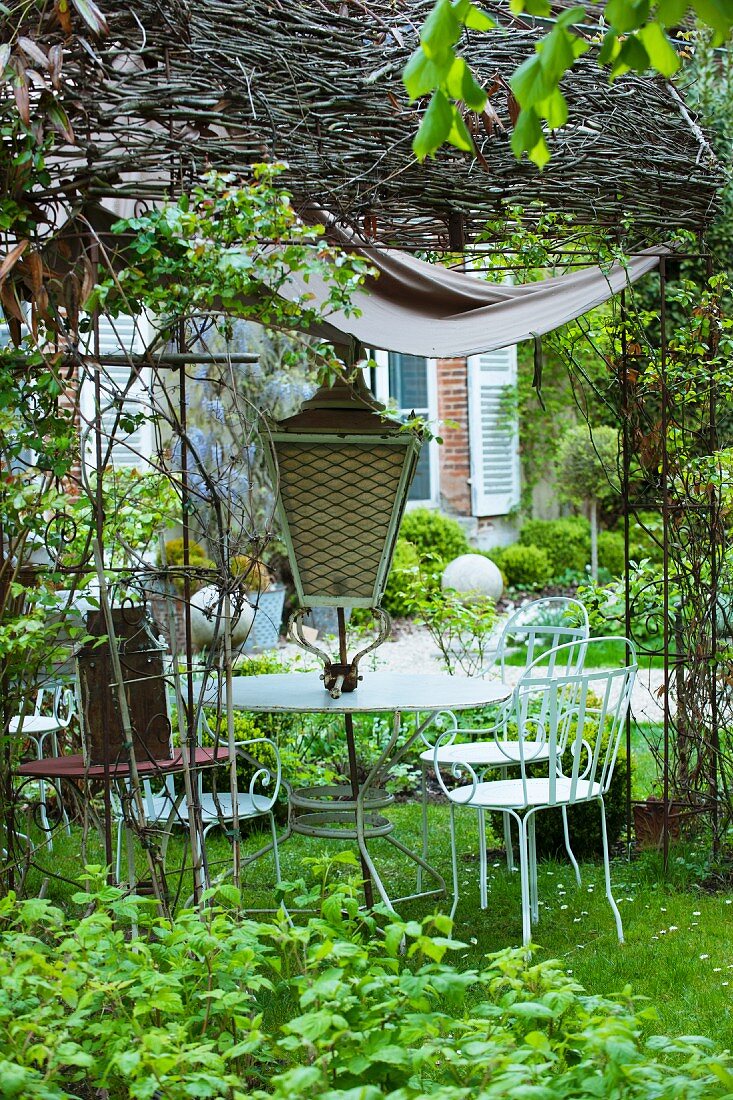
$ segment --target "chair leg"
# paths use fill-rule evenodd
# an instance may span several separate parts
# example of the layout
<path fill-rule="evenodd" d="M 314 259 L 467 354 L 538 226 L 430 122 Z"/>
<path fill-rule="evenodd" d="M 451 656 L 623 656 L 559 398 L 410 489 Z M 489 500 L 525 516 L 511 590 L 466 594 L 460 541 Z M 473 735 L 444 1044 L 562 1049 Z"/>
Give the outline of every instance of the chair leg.
<path fill-rule="evenodd" d="M 562 810 L 564 834 L 564 839 L 566 851 L 575 873 L 576 880 L 578 887 L 582 884 L 579 866 L 573 852 L 570 842 L 569 829 L 567 811 L 567 806 L 563 805 Z"/>
<path fill-rule="evenodd" d="M 71 837 L 71 829 L 69 817 L 64 805 L 61 786 L 60 782 L 54 783 L 56 791 L 59 806 L 61 814 L 61 822 L 63 823 L 65 830 L 67 836 Z M 53 731 L 51 736 L 52 748 L 52 752 L 55 757 L 59 757 L 58 738 L 58 731 Z"/>
<path fill-rule="evenodd" d="M 602 798 L 599 799 L 601 813 L 602 833 L 604 864 L 604 871 L 606 891 L 606 895 L 612 910 L 615 919 L 619 943 L 623 945 L 624 941 L 623 927 L 620 913 L 612 893 L 610 874 L 610 865 L 608 847 L 607 831 L 604 802 Z"/>
<path fill-rule="evenodd" d="M 421 761 L 421 818 L 422 840 L 422 858 L 427 863 L 428 849 L 428 810 L 427 787 L 427 769 L 424 761 Z M 422 868 L 418 863 L 416 887 L 418 893 L 422 892 Z"/>
<path fill-rule="evenodd" d="M 507 813 L 503 813 L 504 843 L 505 841 L 507 869 L 511 872 L 516 871 L 514 859 L 512 834 L 511 825 L 511 816 Z"/>
<path fill-rule="evenodd" d="M 125 827 L 123 819 L 120 817 L 117 823 L 117 837 L 116 850 L 115 873 L 115 880 L 117 885 L 120 885 L 122 849 L 122 841 L 123 831 Z"/>
<path fill-rule="evenodd" d="M 514 860 L 511 821 L 511 815 L 507 812 L 502 813 L 503 823 L 503 827 L 507 866 L 508 871 L 516 871 Z M 500 779 L 503 780 L 507 778 L 507 768 L 503 767 L 499 769 Z"/>
<path fill-rule="evenodd" d="M 519 854 L 523 937 L 523 945 L 526 949 L 531 941 L 531 911 L 529 877 L 528 854 L 527 823 L 526 818 L 518 816 L 519 832 Z"/>
<path fill-rule="evenodd" d="M 457 908 L 459 898 L 458 869 L 456 841 L 455 826 L 455 808 L 453 803 L 451 802 L 449 810 L 450 833 L 451 845 L 451 853 L 453 884 L 453 902 L 450 913 L 450 918 L 453 919 Z"/>
<path fill-rule="evenodd" d="M 528 850 L 530 909 L 532 922 L 537 923 L 539 918 L 536 843 L 536 814 L 532 813 L 527 820 L 527 835 Z"/>
<path fill-rule="evenodd" d="M 48 818 L 47 808 L 46 787 L 46 782 L 41 778 L 38 782 L 39 792 L 39 816 L 42 828 L 45 835 L 45 841 L 43 842 L 50 852 L 53 850 L 53 840 Z"/>
<path fill-rule="evenodd" d="M 134 893 L 137 881 L 135 867 L 135 848 L 133 831 L 125 822 L 123 826 L 125 834 L 126 847 L 127 851 L 128 877 L 128 889 L 130 893 Z"/>
<path fill-rule="evenodd" d="M 482 910 L 487 908 L 488 902 L 487 877 L 487 857 L 485 823 L 485 811 L 480 807 L 477 812 L 479 840 L 479 876 L 480 906 Z"/>
<path fill-rule="evenodd" d="M 280 865 L 278 844 L 275 819 L 274 815 L 271 811 L 269 814 L 272 840 L 273 858 L 276 880 L 276 884 L 280 882 L 282 878 Z"/>

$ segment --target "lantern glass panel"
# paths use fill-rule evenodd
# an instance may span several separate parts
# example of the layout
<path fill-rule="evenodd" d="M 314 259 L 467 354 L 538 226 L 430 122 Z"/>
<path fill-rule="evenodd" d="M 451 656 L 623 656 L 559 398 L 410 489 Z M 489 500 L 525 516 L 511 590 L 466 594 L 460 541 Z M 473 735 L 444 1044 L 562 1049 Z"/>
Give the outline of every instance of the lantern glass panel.
<path fill-rule="evenodd" d="M 321 442 L 281 439 L 275 442 L 280 481 L 280 492 L 305 603 L 342 602 L 370 605 L 381 596 L 380 568 L 394 525 L 394 514 L 409 448 L 400 443 L 369 440 L 362 443 Z"/>

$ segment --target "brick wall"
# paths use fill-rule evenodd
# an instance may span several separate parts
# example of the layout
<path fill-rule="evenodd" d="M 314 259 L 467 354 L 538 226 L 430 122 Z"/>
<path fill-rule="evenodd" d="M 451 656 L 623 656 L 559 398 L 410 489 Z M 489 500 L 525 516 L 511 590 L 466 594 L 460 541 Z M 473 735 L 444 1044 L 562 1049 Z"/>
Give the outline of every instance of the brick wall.
<path fill-rule="evenodd" d="M 466 360 L 461 358 L 438 360 L 437 369 L 438 416 L 441 421 L 453 421 L 458 427 L 446 428 L 441 433 L 444 441 L 439 450 L 439 471 L 441 506 L 448 512 L 458 515 L 471 515 L 469 430 L 468 417 L 468 380 Z"/>

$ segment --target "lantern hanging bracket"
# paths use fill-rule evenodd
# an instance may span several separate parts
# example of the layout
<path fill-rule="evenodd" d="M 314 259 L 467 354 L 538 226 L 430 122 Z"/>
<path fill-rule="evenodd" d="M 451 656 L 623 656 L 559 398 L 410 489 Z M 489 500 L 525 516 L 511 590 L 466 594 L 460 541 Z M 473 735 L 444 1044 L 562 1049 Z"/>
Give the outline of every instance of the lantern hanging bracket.
<path fill-rule="evenodd" d="M 290 616 L 287 629 L 287 637 L 305 650 L 316 655 L 323 664 L 324 671 L 321 677 L 332 698 L 337 699 L 343 694 L 356 690 L 359 681 L 364 678 L 358 672 L 359 662 L 364 656 L 378 647 L 390 636 L 392 623 L 389 614 L 381 608 L 374 607 L 370 609 L 377 622 L 377 636 L 370 644 L 357 652 L 350 661 L 334 661 L 328 653 L 307 640 L 303 632 L 303 619 L 312 610 L 307 607 L 301 607 Z"/>

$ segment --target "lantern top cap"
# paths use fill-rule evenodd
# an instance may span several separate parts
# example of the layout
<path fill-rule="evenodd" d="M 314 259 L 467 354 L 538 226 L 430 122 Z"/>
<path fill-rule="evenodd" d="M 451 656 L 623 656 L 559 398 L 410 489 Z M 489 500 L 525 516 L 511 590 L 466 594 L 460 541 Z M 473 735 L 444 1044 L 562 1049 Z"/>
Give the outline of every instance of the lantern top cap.
<path fill-rule="evenodd" d="M 314 395 L 304 403 L 296 414 L 274 425 L 275 430 L 287 433 L 334 432 L 353 434 L 383 434 L 402 426 L 395 419 L 385 416 L 385 407 L 377 401 L 367 388 L 362 373 L 358 370 L 352 382 L 340 377 L 331 385 L 322 385 Z"/>

